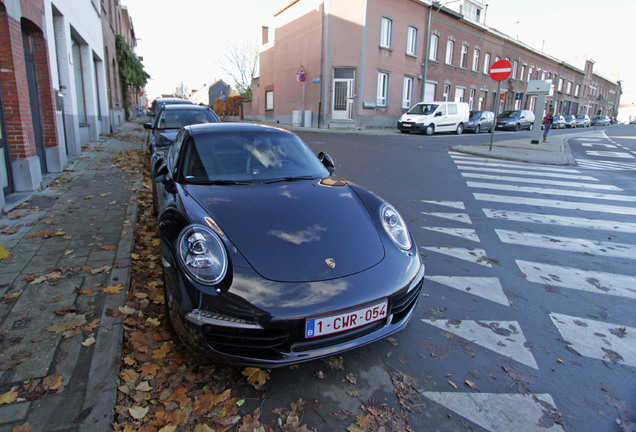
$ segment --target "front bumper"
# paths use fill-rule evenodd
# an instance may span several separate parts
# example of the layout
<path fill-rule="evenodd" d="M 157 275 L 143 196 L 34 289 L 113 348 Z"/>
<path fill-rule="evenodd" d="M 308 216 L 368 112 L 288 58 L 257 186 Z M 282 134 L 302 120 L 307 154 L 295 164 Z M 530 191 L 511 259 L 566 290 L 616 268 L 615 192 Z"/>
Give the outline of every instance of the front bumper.
<path fill-rule="evenodd" d="M 397 126 L 400 131 L 423 131 L 427 128 L 426 127 L 425 125 L 420 123 L 420 124 L 412 122 L 406 122 L 398 121 L 398 125 Z"/>
<path fill-rule="evenodd" d="M 262 295 L 263 291 L 289 293 L 294 291 L 293 284 L 265 280 L 248 268 L 234 268 L 234 284 L 238 287 L 215 295 L 203 294 L 196 285 L 173 266 L 164 266 L 164 281 L 174 329 L 187 346 L 200 354 L 236 365 L 262 367 L 280 367 L 329 356 L 356 348 L 382 339 L 403 329 L 407 324 L 415 308 L 422 289 L 425 267 L 416 255 L 411 258 L 412 263 L 400 272 L 387 272 L 386 262 L 361 273 L 336 280 L 316 283 L 315 290 L 330 293 L 333 287 L 348 286 L 342 296 L 335 295 L 327 302 L 317 298 L 314 305 L 308 304 L 312 298 L 298 303 L 288 296 L 278 299 L 269 306 L 245 300 L 251 296 L 245 289 L 251 290 Z M 388 312 L 386 318 L 360 327 L 338 333 L 306 339 L 304 335 L 306 318 L 349 312 L 380 301 L 388 298 Z M 195 308 L 220 310 L 225 314 L 258 324 L 256 328 L 244 328 L 192 323 L 184 316 Z M 200 304 L 193 305 L 189 293 L 195 292 Z M 302 284 L 296 284 L 302 292 Z"/>

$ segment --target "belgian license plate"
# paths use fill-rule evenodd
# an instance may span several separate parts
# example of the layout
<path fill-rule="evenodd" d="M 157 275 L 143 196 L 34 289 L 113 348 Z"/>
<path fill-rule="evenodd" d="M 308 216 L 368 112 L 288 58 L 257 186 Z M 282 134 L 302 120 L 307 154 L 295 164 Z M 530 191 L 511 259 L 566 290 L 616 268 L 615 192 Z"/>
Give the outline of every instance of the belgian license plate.
<path fill-rule="evenodd" d="M 409 128 L 413 126 L 410 124 L 403 124 L 402 126 L 406 128 Z"/>
<path fill-rule="evenodd" d="M 305 337 L 310 338 L 337 333 L 362 326 L 382 319 L 387 316 L 388 300 L 361 309 L 345 313 L 306 320 L 305 331 Z"/>

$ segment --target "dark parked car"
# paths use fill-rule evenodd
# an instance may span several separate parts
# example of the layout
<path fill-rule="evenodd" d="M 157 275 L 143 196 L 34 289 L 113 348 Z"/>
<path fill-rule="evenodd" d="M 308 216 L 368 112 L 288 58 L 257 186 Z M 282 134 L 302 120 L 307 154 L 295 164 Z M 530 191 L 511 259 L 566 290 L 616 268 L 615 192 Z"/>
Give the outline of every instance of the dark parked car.
<path fill-rule="evenodd" d="M 317 158 L 300 138 L 284 129 L 241 123 L 220 123 L 187 126 L 180 132 L 170 151 L 159 153 L 153 177 L 158 186 L 159 225 L 167 312 L 175 331 L 188 346 L 201 353 L 239 365 L 278 367 L 332 355 L 383 339 L 406 326 L 420 296 L 424 272 L 414 240 L 396 209 L 371 192 L 333 175 L 334 163 L 328 155 L 320 153 Z"/>
<path fill-rule="evenodd" d="M 514 110 L 512 111 L 504 111 L 497 117 L 496 128 L 501 129 L 513 130 L 517 131 L 523 129 L 532 130 L 534 125 L 535 117 L 533 112 L 528 110 Z"/>
<path fill-rule="evenodd" d="M 588 115 L 582 114 L 578 114 L 580 115 L 576 115 L 576 127 L 590 127 L 591 123 L 590 117 Z"/>
<path fill-rule="evenodd" d="M 554 115 L 553 118 L 552 127 L 556 129 L 561 129 L 565 128 L 566 121 L 565 120 L 564 116 L 560 115 Z"/>
<path fill-rule="evenodd" d="M 177 98 L 157 98 L 151 103 L 151 107 L 148 111 L 148 116 L 155 116 L 161 109 L 164 105 L 169 104 L 186 104 L 195 105 L 190 101 L 185 99 Z"/>
<path fill-rule="evenodd" d="M 610 124 L 610 118 L 607 116 L 598 116 L 593 119 L 591 123 L 592 125 L 605 126 L 609 126 Z"/>
<path fill-rule="evenodd" d="M 464 131 L 469 131 L 471 130 L 478 134 L 481 131 L 491 132 L 494 122 L 494 113 L 490 111 L 470 111 L 469 120 L 464 126 Z"/>
<path fill-rule="evenodd" d="M 565 120 L 565 127 L 568 128 L 575 128 L 577 125 L 577 121 L 576 116 L 572 115 L 566 115 L 564 116 Z"/>
<path fill-rule="evenodd" d="M 150 155 L 157 149 L 170 146 L 181 128 L 187 125 L 205 123 L 219 123 L 219 119 L 212 109 L 206 106 L 190 105 L 181 104 L 177 105 L 169 104 L 163 106 L 159 113 L 155 118 L 153 122 L 144 124 L 144 128 L 150 130 L 150 135 L 148 143 Z"/>

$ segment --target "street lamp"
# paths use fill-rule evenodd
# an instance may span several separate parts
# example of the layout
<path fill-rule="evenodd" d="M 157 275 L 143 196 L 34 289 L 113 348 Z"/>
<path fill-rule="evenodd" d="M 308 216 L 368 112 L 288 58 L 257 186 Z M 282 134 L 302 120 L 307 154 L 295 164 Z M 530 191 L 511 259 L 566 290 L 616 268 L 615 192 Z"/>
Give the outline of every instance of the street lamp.
<path fill-rule="evenodd" d="M 432 12 L 433 4 L 436 2 L 432 2 L 429 11 L 429 15 L 427 32 L 426 47 L 426 51 L 424 65 L 423 81 L 422 98 L 423 103 L 425 99 L 427 77 L 429 54 L 430 46 L 431 30 L 431 26 L 433 21 L 435 17 L 442 7 L 450 3 L 456 2 L 461 0 L 450 0 L 443 3 L 437 3 L 438 5 L 434 14 Z"/>

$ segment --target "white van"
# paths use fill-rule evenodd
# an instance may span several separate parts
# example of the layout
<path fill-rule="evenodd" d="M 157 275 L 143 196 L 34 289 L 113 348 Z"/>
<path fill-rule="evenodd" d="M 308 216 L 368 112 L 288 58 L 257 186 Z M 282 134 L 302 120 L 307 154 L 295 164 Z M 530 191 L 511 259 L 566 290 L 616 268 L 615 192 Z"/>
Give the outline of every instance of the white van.
<path fill-rule="evenodd" d="M 467 103 L 461 102 L 454 102 L 440 101 L 438 102 L 418 103 L 401 116 L 398 122 L 398 128 L 401 132 L 406 133 L 413 131 L 421 131 L 431 136 L 434 132 L 455 132 L 459 135 L 464 131 L 464 125 L 469 121 L 469 107 Z"/>

